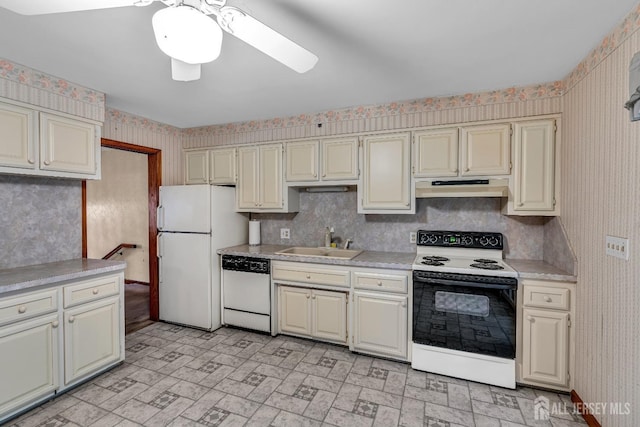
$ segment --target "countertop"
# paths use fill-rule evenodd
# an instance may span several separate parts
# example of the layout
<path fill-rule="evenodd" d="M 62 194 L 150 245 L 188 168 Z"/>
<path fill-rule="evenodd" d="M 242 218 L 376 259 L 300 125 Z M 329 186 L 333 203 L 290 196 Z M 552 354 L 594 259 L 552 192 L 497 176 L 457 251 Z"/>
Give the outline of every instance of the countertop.
<path fill-rule="evenodd" d="M 87 259 L 81 258 L 63 261 L 6 269 L 0 269 L 0 294 L 42 286 L 104 273 L 122 271 L 126 266 L 126 262 L 122 261 L 114 261 L 94 259 Z"/>
<path fill-rule="evenodd" d="M 274 253 L 292 247 L 288 245 L 273 245 L 267 244 L 252 246 L 246 244 L 217 250 L 217 254 L 223 254 L 260 257 L 275 260 L 323 264 L 403 270 L 411 270 L 413 262 L 416 256 L 414 252 L 408 253 L 365 251 L 350 260 L 319 257 L 280 255 Z M 504 259 L 507 263 L 518 272 L 519 278 L 545 280 L 576 282 L 576 276 L 569 273 L 540 260 Z"/>

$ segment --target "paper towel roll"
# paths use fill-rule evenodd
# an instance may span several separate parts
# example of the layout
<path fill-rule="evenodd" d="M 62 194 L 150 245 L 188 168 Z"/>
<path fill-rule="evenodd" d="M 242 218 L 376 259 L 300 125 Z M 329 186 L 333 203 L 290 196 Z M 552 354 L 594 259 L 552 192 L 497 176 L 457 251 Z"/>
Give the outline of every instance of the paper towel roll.
<path fill-rule="evenodd" d="M 252 245 L 260 245 L 260 221 L 255 220 L 251 220 L 250 222 L 249 220 L 249 244 Z"/>

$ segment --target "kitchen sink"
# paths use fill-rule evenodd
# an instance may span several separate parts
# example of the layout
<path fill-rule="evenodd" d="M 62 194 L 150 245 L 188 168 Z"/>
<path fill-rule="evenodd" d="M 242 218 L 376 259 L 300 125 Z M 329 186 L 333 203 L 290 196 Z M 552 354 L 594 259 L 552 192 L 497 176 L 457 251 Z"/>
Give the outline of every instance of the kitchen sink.
<path fill-rule="evenodd" d="M 284 255 L 298 256 L 321 257 L 325 258 L 350 259 L 354 258 L 362 252 L 361 250 L 356 250 L 320 247 L 291 247 L 281 251 L 275 252 L 275 254 Z"/>

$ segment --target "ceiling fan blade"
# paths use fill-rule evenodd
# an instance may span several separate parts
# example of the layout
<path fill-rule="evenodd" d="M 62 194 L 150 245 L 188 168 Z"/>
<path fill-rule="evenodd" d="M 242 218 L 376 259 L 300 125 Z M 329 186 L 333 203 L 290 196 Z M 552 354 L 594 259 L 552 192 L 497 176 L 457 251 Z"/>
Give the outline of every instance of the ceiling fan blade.
<path fill-rule="evenodd" d="M 239 9 L 231 6 L 225 6 L 219 9 L 218 22 L 223 29 L 238 38 L 299 73 L 305 73 L 314 67 L 318 60 L 317 56 Z"/>
<path fill-rule="evenodd" d="M 26 15 L 37 15 L 59 13 L 100 9 L 131 6 L 137 3 L 144 5 L 149 4 L 149 1 L 141 0 L 0 0 L 0 7 L 5 8 L 19 14 Z"/>

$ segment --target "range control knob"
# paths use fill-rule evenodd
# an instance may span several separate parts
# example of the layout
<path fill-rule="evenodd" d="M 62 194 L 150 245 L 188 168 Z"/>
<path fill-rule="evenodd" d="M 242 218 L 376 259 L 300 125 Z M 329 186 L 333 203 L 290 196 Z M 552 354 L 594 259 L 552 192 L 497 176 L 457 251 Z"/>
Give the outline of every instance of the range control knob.
<path fill-rule="evenodd" d="M 480 236 L 479 243 L 483 246 L 487 246 L 489 243 L 489 238 L 486 236 L 482 236 L 481 238 Z"/>
<path fill-rule="evenodd" d="M 494 247 L 498 245 L 498 239 L 496 237 L 492 236 L 489 240 L 489 244 Z"/>
<path fill-rule="evenodd" d="M 470 236 L 463 236 L 462 239 L 462 245 L 465 246 L 471 246 L 473 243 L 473 238 Z"/>

